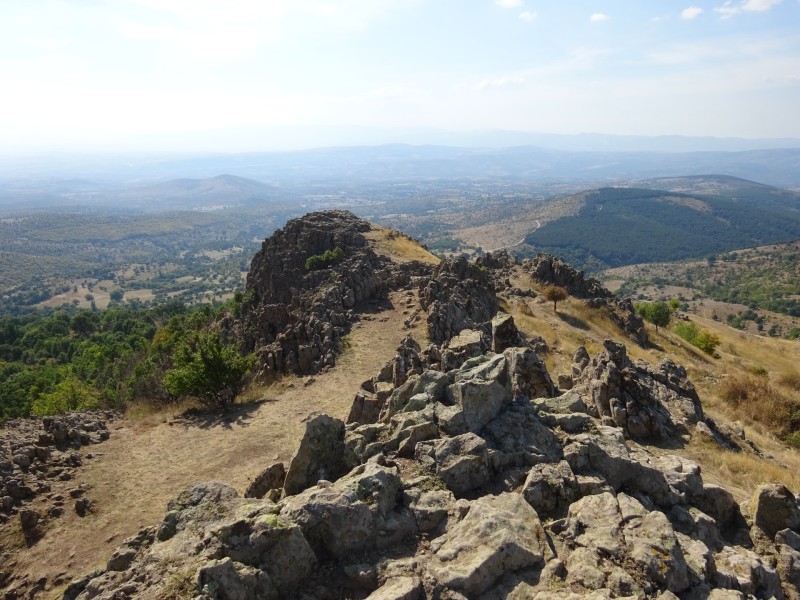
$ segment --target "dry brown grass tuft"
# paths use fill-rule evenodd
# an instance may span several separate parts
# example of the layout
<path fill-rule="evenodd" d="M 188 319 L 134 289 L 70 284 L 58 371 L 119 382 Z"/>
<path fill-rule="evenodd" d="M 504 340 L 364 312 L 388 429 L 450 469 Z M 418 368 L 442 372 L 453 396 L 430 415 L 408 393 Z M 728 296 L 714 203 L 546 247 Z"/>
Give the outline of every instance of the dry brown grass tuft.
<path fill-rule="evenodd" d="M 710 442 L 696 439 L 700 436 L 695 436 L 689 447 L 689 455 L 703 465 L 704 479 L 706 474 L 713 474 L 713 478 L 725 487 L 733 487 L 739 500 L 749 499 L 756 487 L 766 482 L 779 482 L 787 486 L 791 490 L 796 491 L 800 490 L 800 474 L 795 465 L 786 465 L 745 452 L 734 452 L 722 449 Z"/>
<path fill-rule="evenodd" d="M 785 393 L 772 385 L 765 375 L 748 373 L 732 375 L 722 380 L 720 384 L 718 394 L 720 398 L 728 403 L 735 413 L 753 422 L 761 423 L 784 439 L 800 430 L 800 401 L 792 394 Z"/>
<path fill-rule="evenodd" d="M 794 391 L 800 392 L 800 373 L 796 372 L 788 372 L 780 375 L 777 381 L 779 385 Z"/>

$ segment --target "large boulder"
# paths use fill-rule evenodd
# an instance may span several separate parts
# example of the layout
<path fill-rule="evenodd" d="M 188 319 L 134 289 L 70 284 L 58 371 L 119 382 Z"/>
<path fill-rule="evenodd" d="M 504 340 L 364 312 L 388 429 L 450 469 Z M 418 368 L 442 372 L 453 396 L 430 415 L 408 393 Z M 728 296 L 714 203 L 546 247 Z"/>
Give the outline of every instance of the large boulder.
<path fill-rule="evenodd" d="M 628 557 L 645 576 L 648 580 L 654 582 L 659 589 L 665 589 L 678 594 L 688 588 L 690 583 L 688 569 L 683 553 L 670 522 L 662 512 L 655 510 L 649 511 L 636 499 L 625 494 L 618 494 L 618 501 L 624 522 L 623 533 Z"/>
<path fill-rule="evenodd" d="M 526 348 L 510 348 L 504 352 L 509 364 L 512 393 L 514 397 L 525 397 L 530 399 L 541 398 L 549 398 L 554 396 L 556 388 L 542 359 L 533 350 Z"/>
<path fill-rule="evenodd" d="M 533 568 L 543 564 L 545 536 L 537 514 L 519 494 L 505 493 L 498 496 L 486 496 L 472 502 L 465 518 L 432 544 L 433 560 L 428 568 L 430 574 L 441 586 L 458 591 L 468 597 L 475 597 L 491 588 L 495 582 L 507 572 Z"/>
<path fill-rule="evenodd" d="M 463 258 L 442 260 L 435 268 L 431 277 L 420 282 L 419 295 L 421 305 L 428 313 L 427 322 L 428 336 L 436 345 L 448 341 L 465 329 L 481 329 L 488 335 L 491 329 L 490 321 L 498 311 L 499 306 L 490 275 Z"/>
<path fill-rule="evenodd" d="M 456 371 L 454 375 L 455 382 L 448 387 L 448 398 L 452 398 L 452 406 L 440 407 L 437 411 L 439 427 L 451 436 L 469 432 L 477 433 L 487 424 L 496 418 L 499 413 L 511 404 L 510 383 L 508 369 L 508 362 L 503 355 L 496 355 L 489 359 L 479 362 L 470 368 L 466 368 Z"/>
<path fill-rule="evenodd" d="M 300 526 L 303 534 L 316 552 L 342 559 L 352 554 L 371 550 L 388 540 L 401 540 L 416 531 L 411 513 L 396 510 L 402 485 L 397 469 L 383 466 L 376 461 L 370 461 L 353 470 L 333 484 L 328 483 L 307 489 L 300 494 L 286 499 L 280 513 L 281 517 Z"/>
<path fill-rule="evenodd" d="M 285 597 L 295 591 L 311 574 L 317 562 L 316 557 L 298 525 L 272 512 L 260 512 L 259 514 L 237 517 L 210 528 L 205 543 L 209 548 L 214 548 L 214 555 L 228 557 L 237 563 L 259 568 L 267 574 L 272 585 L 281 597 Z"/>
<path fill-rule="evenodd" d="M 750 504 L 750 510 L 753 517 L 754 525 L 760 528 L 772 539 L 778 531 L 786 529 L 800 530 L 800 512 L 795 496 L 784 486 L 777 483 L 770 483 L 761 486 L 756 492 Z"/>
<path fill-rule="evenodd" d="M 198 570 L 196 581 L 196 587 L 207 597 L 216 600 L 250 600 L 256 598 L 262 598 L 266 600 L 277 599 L 278 593 L 267 573 L 258 569 L 239 564 L 228 558 L 213 560 Z"/>
<path fill-rule="evenodd" d="M 306 427 L 298 449 L 290 462 L 283 486 L 287 495 L 296 494 L 315 484 L 320 480 L 334 480 L 346 471 L 344 436 L 344 422 L 322 413 L 313 413 L 306 421 Z"/>
<path fill-rule="evenodd" d="M 492 337 L 491 350 L 495 353 L 502 353 L 505 349 L 523 345 L 524 339 L 517 328 L 511 315 L 504 313 L 499 313 L 491 320 L 491 333 Z"/>
<path fill-rule="evenodd" d="M 685 369 L 666 359 L 654 367 L 640 360 L 635 364 L 629 359 L 624 345 L 607 339 L 604 343 L 605 350 L 590 358 L 584 347 L 579 347 L 575 355 L 572 371 L 573 389 L 590 397 L 589 405 L 590 413 L 594 416 L 612 422 L 631 437 L 644 438 L 670 439 L 680 432 L 686 432 L 704 417 L 695 388 L 687 378 Z"/>
<path fill-rule="evenodd" d="M 492 473 L 487 444 L 482 438 L 473 433 L 467 433 L 455 437 L 432 441 L 421 442 L 416 445 L 416 459 L 424 466 L 428 468 L 441 478 L 450 490 L 458 496 L 487 484 Z"/>
<path fill-rule="evenodd" d="M 567 508 L 578 497 L 578 486 L 577 481 L 568 463 L 563 460 L 556 464 L 546 463 L 535 465 L 530 471 L 523 486 L 522 493 L 526 501 L 541 515 L 546 515 Z"/>

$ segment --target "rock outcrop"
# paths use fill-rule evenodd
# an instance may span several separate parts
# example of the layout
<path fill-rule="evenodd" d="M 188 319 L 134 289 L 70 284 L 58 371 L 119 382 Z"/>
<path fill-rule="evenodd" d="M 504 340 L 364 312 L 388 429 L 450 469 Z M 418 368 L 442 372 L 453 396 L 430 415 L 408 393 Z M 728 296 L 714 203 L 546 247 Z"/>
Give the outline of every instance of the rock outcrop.
<path fill-rule="evenodd" d="M 561 286 L 572 296 L 582 299 L 593 309 L 605 309 L 613 322 L 634 341 L 641 346 L 647 346 L 648 340 L 643 320 L 636 312 L 630 300 L 618 298 L 595 279 L 585 277 L 584 273 L 575 269 L 564 261 L 550 254 L 542 253 L 530 260 L 526 260 L 521 263 L 524 270 L 528 272 L 535 281 L 544 284 Z"/>
<path fill-rule="evenodd" d="M 491 332 L 491 320 L 498 312 L 498 302 L 489 272 L 463 258 L 445 259 L 435 268 L 431 277 L 420 282 L 419 295 L 422 306 L 428 313 L 427 322 L 429 340 L 439 345 L 458 335 L 463 330 L 483 330 L 488 336 Z"/>
<path fill-rule="evenodd" d="M 581 348 L 575 356 L 572 391 L 556 389 L 542 361 L 529 347 L 511 347 L 498 354 L 487 349 L 450 370 L 407 337 L 399 349 L 394 366 L 364 385 L 371 398 L 357 397 L 348 426 L 328 416 L 311 415 L 297 453 L 289 465 L 282 490 L 271 489 L 263 499 L 242 497 L 218 481 L 192 486 L 176 497 L 159 527 L 145 529 L 118 548 L 105 569 L 72 582 L 64 598 L 165 597 L 180 591 L 197 599 L 260 598 L 661 598 L 799 598 L 800 594 L 800 509 L 797 498 L 780 485 L 763 486 L 749 505 L 739 505 L 727 490 L 704 482 L 697 463 L 640 444 L 652 438 L 678 443 L 704 422 L 696 392 L 682 368 L 666 360 L 655 366 L 629 360 L 624 345 L 609 341 L 594 358 Z M 271 486 L 282 477 L 283 467 L 267 470 Z"/>
<path fill-rule="evenodd" d="M 357 317 L 357 308 L 365 302 L 386 299 L 389 291 L 411 287 L 414 278 L 429 274 L 432 267 L 418 262 L 396 263 L 372 250 L 364 234 L 371 230 L 371 224 L 346 211 L 330 210 L 310 214 L 290 221 L 262 243 L 261 250 L 254 256 L 247 278 L 242 314 L 233 328 L 245 351 L 257 351 L 259 376 L 263 379 L 273 378 L 283 373 L 309 374 L 333 365 L 343 336 Z M 326 252 L 330 253 L 330 260 L 321 260 Z"/>
<path fill-rule="evenodd" d="M 668 360 L 653 365 L 629 359 L 625 345 L 608 339 L 595 357 L 579 347 L 570 374 L 561 375 L 556 386 L 539 352 L 543 344 L 525 339 L 510 316 L 498 312 L 497 289 L 512 290 L 510 278 L 521 266 L 506 254 L 484 256 L 478 266 L 461 259 L 444 261 L 431 271 L 415 265 L 400 267 L 371 251 L 363 235 L 369 226 L 348 213 L 332 211 L 295 220 L 264 242 L 247 282 L 253 297 L 243 306 L 242 335 L 246 345 L 259 351 L 263 373 L 310 372 L 328 366 L 359 302 L 383 297 L 389 289 L 414 285 L 427 318 L 428 347 L 406 336 L 390 363 L 361 385 L 346 423 L 321 413 L 310 414 L 298 449 L 288 466 L 268 464 L 243 496 L 221 481 L 191 485 L 170 502 L 162 522 L 124 541 L 101 569 L 71 582 L 63 597 L 70 600 L 179 597 L 207 600 L 263 598 L 366 599 L 641 598 L 698 600 L 708 598 L 800 598 L 800 505 L 793 494 L 778 484 L 762 487 L 749 505 L 739 505 L 727 489 L 705 482 L 698 464 L 663 449 L 681 445 L 697 433 L 728 447 L 723 428 L 705 418 L 696 391 L 683 368 Z M 620 323 L 641 343 L 639 318 L 598 284 L 553 257 L 541 256 L 522 265 L 538 282 L 562 285 L 572 294 L 628 315 Z M 307 271 L 305 260 L 337 249 L 338 264 Z M 38 515 L 25 513 L 25 531 L 37 535 Z"/>

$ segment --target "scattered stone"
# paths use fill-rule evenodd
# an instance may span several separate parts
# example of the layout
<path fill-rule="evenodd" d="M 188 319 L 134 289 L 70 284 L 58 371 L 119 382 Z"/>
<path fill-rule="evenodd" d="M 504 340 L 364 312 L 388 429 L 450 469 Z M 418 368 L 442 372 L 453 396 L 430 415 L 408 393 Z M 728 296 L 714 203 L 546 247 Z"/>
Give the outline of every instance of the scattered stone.
<path fill-rule="evenodd" d="M 75 500 L 74 507 L 76 514 L 80 517 L 84 517 L 88 514 L 92 512 L 93 506 L 93 502 L 87 498 L 81 498 Z"/>

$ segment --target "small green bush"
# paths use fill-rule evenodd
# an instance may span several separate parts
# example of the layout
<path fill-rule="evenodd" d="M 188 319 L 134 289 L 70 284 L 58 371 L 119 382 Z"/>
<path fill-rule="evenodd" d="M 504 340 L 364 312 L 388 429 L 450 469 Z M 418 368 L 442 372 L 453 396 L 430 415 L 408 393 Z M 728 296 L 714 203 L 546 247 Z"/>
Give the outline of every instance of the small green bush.
<path fill-rule="evenodd" d="M 337 247 L 333 250 L 326 250 L 323 254 L 310 256 L 305 262 L 305 271 L 312 271 L 322 269 L 340 263 L 344 260 L 345 256 L 343 249 L 341 247 Z"/>
<path fill-rule="evenodd" d="M 700 330 L 694 323 L 688 322 L 678 322 L 673 327 L 673 332 L 682 338 L 706 353 L 713 356 L 717 348 L 721 342 L 719 337 L 705 330 Z"/>

